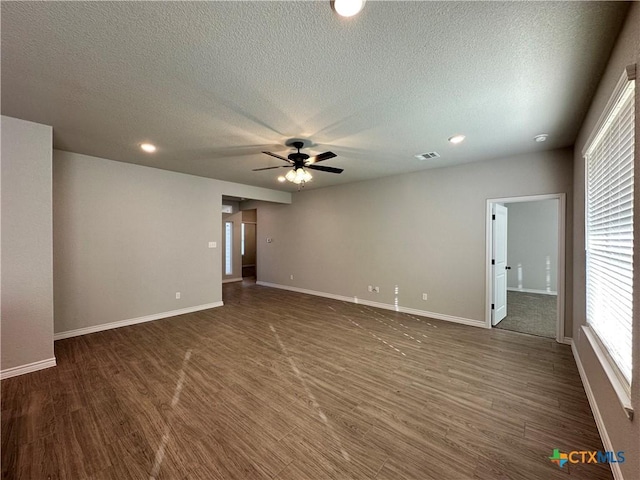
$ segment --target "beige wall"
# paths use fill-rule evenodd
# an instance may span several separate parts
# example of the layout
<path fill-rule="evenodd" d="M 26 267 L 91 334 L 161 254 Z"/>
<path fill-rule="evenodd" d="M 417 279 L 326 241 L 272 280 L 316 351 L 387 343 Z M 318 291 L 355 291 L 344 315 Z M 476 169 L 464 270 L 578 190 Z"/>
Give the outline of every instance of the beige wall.
<path fill-rule="evenodd" d="M 219 249 L 208 249 L 208 241 L 220 241 L 221 191 L 207 179 L 60 151 L 54 151 L 54 238 L 55 332 L 63 332 L 221 301 L 221 287 Z M 181 299 L 175 299 L 176 292 L 180 292 Z"/>
<path fill-rule="evenodd" d="M 8 369 L 28 366 L 38 362 L 48 362 L 49 367 L 54 364 L 53 331 L 52 231 L 52 190 L 51 186 L 52 166 L 52 127 L 1 116 L 2 141 L 1 146 L 2 167 L 1 172 L 1 255 L 1 367 L 3 376 L 11 375 Z"/>
<path fill-rule="evenodd" d="M 239 195 L 273 201 L 290 201 L 290 194 L 209 179 L 56 150 L 54 154 L 54 248 L 55 333 L 61 333 L 98 327 L 107 324 L 215 304 L 221 301 L 222 195 Z M 207 248 L 210 241 L 217 241 L 218 249 Z M 176 292 L 181 292 L 181 299 L 176 299 Z"/>
<path fill-rule="evenodd" d="M 394 305 L 396 288 L 399 306 L 484 322 L 485 318 L 485 247 L 486 199 L 493 198 L 566 192 L 571 198 L 572 180 L 572 153 L 570 148 L 428 171 L 352 184 L 295 193 L 292 205 L 260 204 L 258 208 L 258 280 L 266 282 Z M 367 285 L 380 286 L 380 294 L 368 293 Z M 570 311 L 567 315 L 567 332 L 571 332 Z M 422 301 L 422 292 L 428 293 L 428 301 Z M 571 224 L 566 230 L 571 239 Z M 272 243 L 266 243 L 266 237 L 272 237 Z"/>
<path fill-rule="evenodd" d="M 581 326 L 585 324 L 586 303 L 585 299 L 584 186 L 584 162 L 582 154 L 585 144 L 607 103 L 625 67 L 633 63 L 640 63 L 640 4 L 634 1 L 624 27 L 618 39 L 587 116 L 584 121 L 575 145 L 574 196 L 574 314 L 573 335 L 575 346 L 597 404 L 598 409 L 615 450 L 626 450 L 626 461 L 621 467 L 625 478 L 629 480 L 637 478 L 640 470 L 640 308 L 640 289 L 634 289 L 634 330 L 633 353 L 634 357 L 632 402 L 637 418 L 632 422 L 627 419 L 607 378 L 590 344 L 581 331 Z M 640 172 L 640 107 L 636 103 L 635 172 Z M 636 252 L 640 251 L 640 222 L 636 222 L 635 245 Z M 635 268 L 634 284 L 640 284 L 640 269 Z M 639 211 L 638 197 L 640 189 L 636 180 L 636 212 Z M 636 99 L 638 94 L 636 85 Z"/>
<path fill-rule="evenodd" d="M 231 213 L 235 213 L 239 211 L 240 209 L 239 205 L 240 201 L 236 201 L 226 200 L 223 198 L 222 204 L 226 206 L 230 206 L 231 208 Z"/>
<path fill-rule="evenodd" d="M 522 202 L 505 204 L 508 209 L 508 238 L 507 247 L 508 265 L 512 267 L 508 272 L 508 289 L 519 289 L 518 268 L 522 268 L 522 289 L 535 291 L 556 293 L 558 281 L 558 200 L 541 200 L 543 201 Z M 549 261 L 549 284 L 547 284 L 547 257 Z"/>

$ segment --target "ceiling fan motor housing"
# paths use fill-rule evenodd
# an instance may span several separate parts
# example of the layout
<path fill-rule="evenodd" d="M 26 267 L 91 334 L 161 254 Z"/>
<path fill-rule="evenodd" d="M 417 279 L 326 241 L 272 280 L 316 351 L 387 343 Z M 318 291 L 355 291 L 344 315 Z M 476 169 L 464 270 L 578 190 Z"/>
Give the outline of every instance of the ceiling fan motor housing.
<path fill-rule="evenodd" d="M 309 155 L 302 153 L 293 153 L 287 156 L 292 161 L 296 163 L 302 162 L 306 161 L 309 157 Z"/>
<path fill-rule="evenodd" d="M 297 152 L 288 155 L 289 160 L 293 161 L 297 167 L 303 166 L 305 161 L 309 158 L 309 154 L 301 153 L 300 149 L 304 147 L 304 143 L 301 141 L 293 141 L 290 145 L 298 150 Z"/>

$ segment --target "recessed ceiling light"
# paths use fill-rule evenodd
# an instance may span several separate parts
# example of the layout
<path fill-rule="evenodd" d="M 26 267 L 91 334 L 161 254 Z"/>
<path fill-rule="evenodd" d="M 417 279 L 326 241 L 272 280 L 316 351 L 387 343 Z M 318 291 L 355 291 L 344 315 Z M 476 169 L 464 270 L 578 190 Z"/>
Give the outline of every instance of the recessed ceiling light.
<path fill-rule="evenodd" d="M 534 137 L 534 140 L 539 143 L 541 142 L 545 142 L 547 140 L 548 136 L 548 134 L 541 134 Z"/>
<path fill-rule="evenodd" d="M 362 9 L 366 0 L 334 0 L 331 2 L 334 10 L 340 15 L 344 17 L 351 17 L 359 13 Z"/>
<path fill-rule="evenodd" d="M 449 138 L 448 141 L 453 144 L 458 144 L 462 142 L 466 138 L 465 135 L 458 134 Z"/>
<path fill-rule="evenodd" d="M 285 177 L 281 175 L 281 176 L 278 177 L 277 180 L 282 183 L 283 182 L 287 181 L 286 180 L 286 178 Z"/>
<path fill-rule="evenodd" d="M 140 148 L 144 151 L 148 153 L 152 153 L 156 151 L 156 146 L 152 144 L 148 143 L 144 143 L 140 145 Z"/>

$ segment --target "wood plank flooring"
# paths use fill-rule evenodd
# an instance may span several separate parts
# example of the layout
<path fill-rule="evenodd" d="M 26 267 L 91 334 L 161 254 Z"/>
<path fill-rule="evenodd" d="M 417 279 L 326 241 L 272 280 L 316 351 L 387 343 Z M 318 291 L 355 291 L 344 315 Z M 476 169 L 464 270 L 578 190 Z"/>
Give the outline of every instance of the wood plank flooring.
<path fill-rule="evenodd" d="M 548 479 L 612 479 L 607 465 L 571 465 L 559 468 L 548 460 L 553 450 L 603 450 L 569 347 L 547 339 L 498 330 L 485 330 L 248 284 L 224 285 L 224 307 L 60 341 L 55 344 L 58 367 L 2 381 L 2 479 L 118 479 L 274 479 L 279 480 L 372 479 L 381 480 Z"/>

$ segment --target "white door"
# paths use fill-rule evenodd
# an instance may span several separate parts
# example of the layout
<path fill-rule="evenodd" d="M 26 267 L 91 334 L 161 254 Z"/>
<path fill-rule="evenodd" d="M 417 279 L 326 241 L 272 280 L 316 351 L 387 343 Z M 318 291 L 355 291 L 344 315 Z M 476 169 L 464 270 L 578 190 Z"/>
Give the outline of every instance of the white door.
<path fill-rule="evenodd" d="M 494 204 L 493 209 L 492 223 L 493 229 L 493 255 L 492 264 L 493 294 L 492 317 L 492 325 L 495 326 L 506 317 L 507 313 L 507 229 L 508 211 L 507 207 L 498 204 Z"/>

